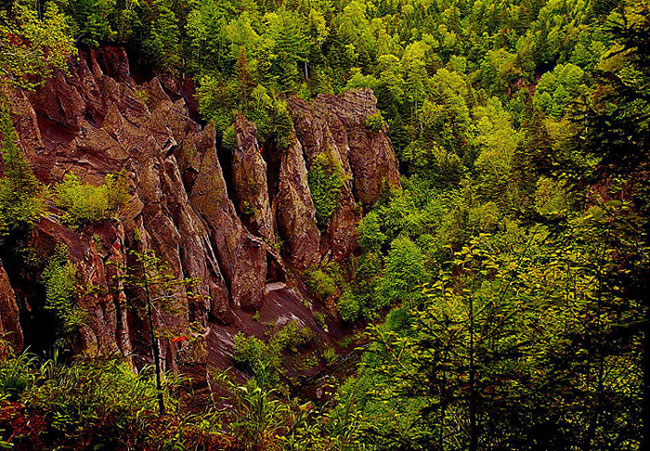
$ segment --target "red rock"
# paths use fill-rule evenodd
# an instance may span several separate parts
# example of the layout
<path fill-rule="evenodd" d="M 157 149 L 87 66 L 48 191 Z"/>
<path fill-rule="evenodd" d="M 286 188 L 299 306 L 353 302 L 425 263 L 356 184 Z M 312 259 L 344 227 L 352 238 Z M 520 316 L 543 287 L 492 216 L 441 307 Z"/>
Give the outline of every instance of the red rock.
<path fill-rule="evenodd" d="M 255 125 L 247 120 L 241 114 L 237 114 L 235 118 L 236 145 L 232 152 L 232 173 L 235 196 L 239 213 L 243 217 L 251 232 L 260 236 L 268 242 L 274 242 L 274 228 L 269 197 L 269 189 L 267 177 L 267 165 L 261 154 L 257 139 L 257 130 Z"/>
<path fill-rule="evenodd" d="M 235 121 L 236 141 L 227 183 L 219 157 L 214 126 L 204 127 L 194 120 L 196 107 L 191 84 L 168 77 L 152 79 L 139 86 L 132 78 L 124 50 L 108 48 L 84 54 L 73 64 L 69 76 L 57 74 L 35 93 L 7 92 L 21 144 L 38 177 L 43 183 L 56 184 L 71 170 L 87 183 L 101 184 L 107 174 L 126 169 L 131 181 L 132 200 L 120 209 L 118 221 L 108 221 L 75 232 L 61 224 L 56 209 L 35 228 L 31 244 L 43 252 L 51 251 L 58 242 L 68 245 L 71 260 L 78 265 L 83 283 L 105 287 L 104 294 L 81 297 L 77 304 L 89 313 L 88 323 L 79 330 L 79 353 L 106 354 L 117 352 L 134 358 L 133 364 L 140 365 L 149 358 L 147 324 L 126 308 L 130 296 L 115 278 L 117 270 L 132 261 L 129 251 L 150 249 L 167 262 L 179 278 L 199 278 L 198 297 L 180 306 L 181 315 L 158 314 L 155 327 L 172 329 L 177 336 L 186 335 L 192 321 L 214 334 L 244 328 L 250 320 L 240 309 L 256 310 L 263 307 L 266 283 L 286 278 L 285 266 L 301 271 L 330 258 L 342 260 L 356 250 L 356 228 L 361 215 L 358 203 L 368 206 L 377 199 L 383 180 L 399 184 L 395 155 L 385 131 L 371 132 L 364 127 L 366 117 L 376 112 L 376 100 L 370 91 L 355 91 L 339 96 L 319 96 L 312 104 L 298 98 L 290 101 L 296 131 L 291 147 L 281 151 L 266 145 L 262 153 L 255 126 L 239 114 Z M 307 181 L 314 158 L 325 152 L 342 166 L 346 179 L 339 206 L 322 234 L 316 226 L 315 211 Z M 5 273 L 0 271 L 0 330 L 20 331 L 16 299 Z M 159 340 L 168 369 L 183 365 L 183 343 Z"/>
<path fill-rule="evenodd" d="M 0 337 L 8 341 L 12 346 L 16 352 L 20 352 L 23 347 L 23 334 L 19 318 L 19 309 L 14 291 L 10 283 L 9 278 L 1 263 L 0 264 Z"/>
<path fill-rule="evenodd" d="M 286 243 L 284 251 L 285 258 L 294 266 L 303 270 L 317 264 L 320 259 L 320 233 L 317 227 L 315 215 L 315 209 L 309 189 L 307 169 L 301 145 L 294 136 L 290 147 L 283 153 L 282 158 L 279 177 L 279 189 L 275 201 L 275 208 L 279 234 Z"/>

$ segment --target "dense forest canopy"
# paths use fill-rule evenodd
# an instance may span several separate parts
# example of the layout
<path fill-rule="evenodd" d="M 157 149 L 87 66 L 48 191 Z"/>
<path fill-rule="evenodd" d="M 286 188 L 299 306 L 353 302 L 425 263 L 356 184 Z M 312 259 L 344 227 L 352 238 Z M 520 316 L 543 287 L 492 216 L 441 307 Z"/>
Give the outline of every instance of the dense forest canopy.
<path fill-rule="evenodd" d="M 0 345 L 0 447 L 36 437 L 27 425 L 9 427 L 7 420 L 17 410 L 47 431 L 42 448 L 93 449 L 330 449 L 342 450 L 643 449 L 647 444 L 647 325 L 649 197 L 648 160 L 650 129 L 650 3 L 646 0 L 28 0 L 7 3 L 0 11 L 0 89 L 34 88 L 83 48 L 123 45 L 146 70 L 194 79 L 202 120 L 215 125 L 222 147 L 233 146 L 235 112 L 257 124 L 259 137 L 280 152 L 290 145 L 293 126 L 286 99 L 292 95 L 307 99 L 357 88 L 371 88 L 382 112 L 366 120 L 368 129 L 387 129 L 400 161 L 402 188 L 386 187 L 377 205 L 366 209 L 358 230 L 361 252 L 343 264 L 333 263 L 308 270 L 305 277 L 315 297 L 336 299 L 334 312 L 350 329 L 369 324 L 360 341 L 365 349 L 353 376 L 344 380 L 327 403 L 315 403 L 287 393 L 280 354 L 307 339 L 296 329 L 266 343 L 239 335 L 234 360 L 252 376 L 244 387 L 220 378 L 230 395 L 226 410 L 217 400 L 207 413 L 189 413 L 179 394 L 184 383 L 169 375 L 157 389 L 151 368 L 136 376 L 118 362 L 44 363 Z M 0 187 L 0 223 L 5 241 L 40 218 L 45 196 L 16 146 L 10 115 L 3 105 L 0 130 L 5 168 Z M 342 176 L 334 163 L 324 158 L 309 175 L 319 226 L 324 226 L 337 206 Z M 113 212 L 120 191 L 117 177 L 106 182 L 102 214 Z M 87 198 L 77 181 L 69 180 L 55 192 Z M 66 266 L 63 260 L 49 288 L 60 291 Z M 156 415 L 160 390 L 169 404 L 165 419 Z M 75 308 L 66 300 L 60 308 L 69 314 Z"/>

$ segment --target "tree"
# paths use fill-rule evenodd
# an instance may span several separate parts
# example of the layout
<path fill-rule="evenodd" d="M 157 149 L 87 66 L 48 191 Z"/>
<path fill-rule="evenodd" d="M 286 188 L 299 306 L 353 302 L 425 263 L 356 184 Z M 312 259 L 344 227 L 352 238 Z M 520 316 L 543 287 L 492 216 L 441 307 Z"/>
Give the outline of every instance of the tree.
<path fill-rule="evenodd" d="M 340 164 L 333 156 L 328 153 L 321 153 L 315 158 L 308 175 L 308 181 L 311 194 L 316 210 L 316 217 L 318 225 L 321 229 L 325 228 L 330 218 L 338 208 L 341 195 L 341 191 L 345 182 L 345 175 Z"/>
<path fill-rule="evenodd" d="M 177 18 L 174 11 L 168 6 L 164 0 L 154 0 L 151 5 L 153 18 L 148 31 L 148 36 L 143 40 L 142 44 L 143 48 L 151 60 L 155 62 L 156 66 L 168 72 L 173 72 L 181 66 L 181 51 L 180 32 Z"/>
<path fill-rule="evenodd" d="M 0 102 L 0 134 L 2 138 L 1 146 L 3 165 L 3 175 L 0 179 L 0 233 L 4 234 L 13 232 L 30 226 L 40 219 L 45 210 L 42 189 L 22 151 L 18 145 L 16 135 L 8 106 L 4 102 Z"/>
<path fill-rule="evenodd" d="M 76 56 L 77 51 L 71 38 L 67 33 L 68 28 L 66 18 L 59 11 L 53 3 L 48 3 L 42 19 L 38 17 L 38 13 L 30 9 L 22 2 L 15 2 L 11 14 L 4 10 L 0 10 L 0 88 L 6 85 L 30 89 L 42 83 L 56 70 L 67 69 L 68 58 Z"/>
<path fill-rule="evenodd" d="M 174 335 L 171 340 L 189 340 L 197 336 L 190 331 L 176 330 L 165 328 L 165 317 L 169 315 L 176 316 L 186 313 L 188 305 L 202 297 L 195 289 L 200 280 L 188 278 L 178 278 L 170 266 L 152 251 L 131 251 L 133 263 L 125 268 L 120 268 L 116 277 L 123 285 L 128 294 L 127 298 L 135 310 L 147 323 L 151 351 L 156 373 L 156 382 L 159 413 L 165 414 L 165 405 L 162 387 L 162 367 L 161 350 L 159 341 L 162 336 Z"/>
<path fill-rule="evenodd" d="M 600 215 L 596 210 L 575 217 L 568 226 L 568 232 L 557 235 L 539 224 L 505 241 L 506 236 L 481 234 L 453 256 L 452 266 L 441 273 L 436 282 L 424 290 L 423 301 L 414 306 L 411 294 L 401 294 L 402 305 L 388 315 L 385 324 L 371 327 L 371 345 L 355 385 L 363 394 L 358 406 L 361 414 L 376 419 L 364 425 L 363 439 L 384 448 L 431 449 L 615 449 L 639 445 L 640 427 L 636 420 L 641 408 L 640 330 L 643 311 L 638 300 L 621 298 L 620 278 L 626 271 L 615 256 L 617 250 L 630 249 L 625 255 L 645 255 L 634 242 L 620 241 L 610 215 L 624 213 L 615 206 L 606 206 Z"/>
<path fill-rule="evenodd" d="M 394 305 L 401 301 L 408 301 L 410 305 L 415 306 L 420 299 L 421 290 L 420 286 L 428 281 L 429 277 L 425 268 L 423 255 L 418 246 L 405 236 L 400 236 L 391 242 L 391 247 L 386 260 L 386 274 L 377 289 L 378 300 L 382 306 Z"/>
<path fill-rule="evenodd" d="M 646 313 L 645 324 L 649 323 L 647 297 L 650 262 L 640 257 L 647 252 L 650 229 L 650 188 L 647 177 L 648 160 L 650 140 L 650 4 L 647 0 L 630 0 L 621 4 L 609 25 L 612 46 L 596 69 L 597 83 L 584 105 L 574 115 L 574 120 L 582 126 L 581 132 L 574 135 L 574 147 L 585 146 L 598 163 L 588 171 L 575 172 L 574 177 L 577 183 L 591 182 L 595 181 L 609 184 L 611 197 L 620 202 L 619 213 L 611 219 L 617 226 L 616 238 L 638 245 L 624 247 L 630 254 L 620 253 L 616 261 L 618 265 L 625 266 L 625 261 L 637 261 L 637 266 L 627 274 L 617 271 L 619 282 L 624 289 L 620 295 L 629 302 L 641 299 Z M 650 376 L 650 334 L 645 332 L 643 341 L 644 375 L 645 385 L 644 398 L 646 407 L 650 398 L 649 384 Z M 650 422 L 645 421 L 642 446 L 647 447 L 650 439 Z M 630 210 L 622 210 L 627 199 L 631 200 Z M 632 211 L 639 212 L 631 224 L 629 216 Z M 647 406 L 643 416 L 648 418 Z"/>

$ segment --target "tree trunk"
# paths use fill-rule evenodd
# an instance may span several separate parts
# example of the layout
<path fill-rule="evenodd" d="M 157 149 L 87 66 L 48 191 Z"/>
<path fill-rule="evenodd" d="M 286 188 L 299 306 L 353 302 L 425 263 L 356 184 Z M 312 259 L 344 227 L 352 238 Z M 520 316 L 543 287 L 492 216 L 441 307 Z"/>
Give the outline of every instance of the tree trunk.
<path fill-rule="evenodd" d="M 470 436 L 469 451 L 476 451 L 478 447 L 478 431 L 476 415 L 477 406 L 476 373 L 474 357 L 474 326 L 473 297 L 469 296 L 470 310 L 470 354 L 469 383 L 470 387 L 469 404 L 470 428 Z"/>
<path fill-rule="evenodd" d="M 164 415 L 165 411 L 163 394 L 162 390 L 161 375 L 160 350 L 158 342 L 155 336 L 150 293 L 145 264 L 143 260 L 142 265 L 146 297 L 147 305 L 147 313 L 150 332 L 150 337 L 153 357 L 154 361 L 156 377 L 156 386 L 158 402 L 159 412 L 160 415 Z"/>

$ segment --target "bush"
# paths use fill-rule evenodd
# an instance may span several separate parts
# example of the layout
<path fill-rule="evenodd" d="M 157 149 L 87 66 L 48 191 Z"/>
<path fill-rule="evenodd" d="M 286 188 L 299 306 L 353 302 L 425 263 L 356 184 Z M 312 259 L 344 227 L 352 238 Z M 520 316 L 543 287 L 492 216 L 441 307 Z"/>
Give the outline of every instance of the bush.
<path fill-rule="evenodd" d="M 308 182 L 311 194 L 315 205 L 317 222 L 320 228 L 324 229 L 333 213 L 336 211 L 340 203 L 341 193 L 345 180 L 343 171 L 339 163 L 329 154 L 323 153 L 316 157 L 314 161 L 308 176 Z"/>
<path fill-rule="evenodd" d="M 564 181 L 542 177 L 538 180 L 535 195 L 535 210 L 541 215 L 552 216 L 565 214 L 570 206 L 568 190 Z"/>
<path fill-rule="evenodd" d="M 424 265 L 424 257 L 421 250 L 407 237 L 402 235 L 395 239 L 391 244 L 391 249 L 386 260 L 385 270 L 386 274 L 377 287 L 378 300 L 382 306 L 386 306 L 406 302 L 413 303 L 422 299 L 422 292 L 420 286 L 428 281 L 429 276 Z"/>
<path fill-rule="evenodd" d="M 327 365 L 329 365 L 336 361 L 338 357 L 338 355 L 336 352 L 335 348 L 328 346 L 323 352 L 323 357 Z"/>
<path fill-rule="evenodd" d="M 375 132 L 383 131 L 386 126 L 386 122 L 380 112 L 376 113 L 368 116 L 365 121 L 365 127 L 372 131 Z"/>
<path fill-rule="evenodd" d="M 232 151 L 236 146 L 236 133 L 234 125 L 230 125 L 224 132 L 222 138 L 222 147 L 226 150 Z"/>
<path fill-rule="evenodd" d="M 46 289 L 46 308 L 55 312 L 58 317 L 62 322 L 65 331 L 69 331 L 84 324 L 86 320 L 86 312 L 80 309 L 74 304 L 77 296 L 78 282 L 77 268 L 72 262 L 68 261 L 68 249 L 64 246 L 58 246 L 54 254 L 49 260 L 42 275 L 42 279 Z"/>
<path fill-rule="evenodd" d="M 9 343 L 4 340 L 0 334 L 0 403 L 4 398 L 15 402 L 22 394 L 33 382 L 35 378 L 35 358 L 27 354 L 15 355 Z"/>
<path fill-rule="evenodd" d="M 379 308 L 383 307 L 382 303 L 377 301 L 376 296 L 376 289 L 381 271 L 382 265 L 382 256 L 377 252 L 366 252 L 355 261 L 355 272 L 350 284 L 345 287 L 341 296 L 337 302 L 337 309 L 343 321 L 352 322 L 362 317 L 369 319 L 374 317 Z"/>
<path fill-rule="evenodd" d="M 0 338 L 0 448 L 10 443 L 17 449 L 33 450 L 38 449 L 97 450 L 166 449 L 233 449 L 231 445 L 235 440 L 223 433 L 223 426 L 216 423 L 219 417 L 209 412 L 202 415 L 187 415 L 169 394 L 181 388 L 180 380 L 169 373 L 166 377 L 162 390 L 166 400 L 167 414 L 160 417 L 157 410 L 157 393 L 152 367 L 144 367 L 136 376 L 125 362 L 118 359 L 77 361 L 70 366 L 63 366 L 50 359 L 38 365 L 35 357 L 4 352 L 3 342 Z M 12 437 L 4 443 L 4 437 Z"/>
<path fill-rule="evenodd" d="M 292 135 L 294 129 L 293 122 L 289 113 L 286 101 L 279 99 L 269 99 L 265 104 L 261 104 L 249 113 L 250 119 L 257 123 L 258 131 L 258 135 L 260 142 L 275 142 L 279 151 L 287 148 L 291 145 Z"/>
<path fill-rule="evenodd" d="M 331 263 L 318 267 L 311 268 L 305 275 L 305 282 L 312 293 L 320 299 L 324 301 L 329 297 L 335 295 L 339 292 L 339 288 L 343 283 L 339 265 L 331 261 Z"/>
<path fill-rule="evenodd" d="M 129 185 L 126 171 L 115 174 L 110 174 L 106 176 L 104 185 L 96 186 L 80 182 L 79 178 L 74 174 L 67 174 L 62 182 L 55 187 L 56 204 L 67 211 L 61 216 L 64 223 L 77 227 L 81 227 L 100 222 L 112 218 L 119 207 L 125 204 L 129 198 Z"/>
<path fill-rule="evenodd" d="M 242 332 L 238 332 L 234 338 L 233 359 L 245 370 L 251 373 L 256 379 L 260 385 L 265 387 L 273 385 L 279 381 L 280 355 L 278 350 L 259 339 L 253 336 L 245 336 Z"/>
<path fill-rule="evenodd" d="M 30 432 L 41 437 L 49 437 L 48 441 L 57 441 L 62 449 L 142 449 L 152 438 L 148 436 L 155 432 L 158 419 L 157 408 L 157 394 L 152 372 L 147 367 L 138 375 L 134 374 L 126 363 L 116 360 L 94 362 L 90 361 L 79 362 L 70 367 L 59 366 L 49 361 L 40 372 L 48 375 L 41 384 L 33 384 L 24 392 L 23 399 L 27 412 L 42 412 L 41 431 L 36 427 Z M 175 382 L 172 376 L 166 378 L 166 391 Z M 168 395 L 168 404 L 172 412 L 175 407 Z"/>
<path fill-rule="evenodd" d="M 3 175 L 0 179 L 0 235 L 19 229 L 24 226 L 29 227 L 41 218 L 45 211 L 42 187 L 34 175 L 31 167 L 17 144 L 18 139 L 15 132 L 8 107 L 0 99 L 0 151 L 3 162 Z"/>
<path fill-rule="evenodd" d="M 358 298 L 355 294 L 351 288 L 346 288 L 341 296 L 337 302 L 337 309 L 340 315 L 342 320 L 348 322 L 352 322 L 358 319 L 361 315 L 361 306 L 359 305 Z"/>
<path fill-rule="evenodd" d="M 291 351 L 297 354 L 298 350 L 298 347 L 306 345 L 314 340 L 314 333 L 308 327 L 300 327 L 296 320 L 290 321 L 282 327 L 273 335 L 269 344 L 275 349 L 282 351 Z"/>
<path fill-rule="evenodd" d="M 214 124 L 216 130 L 222 133 L 232 124 L 233 120 L 232 110 L 236 108 L 236 101 L 238 94 L 237 82 L 232 81 L 226 82 L 219 76 L 214 77 L 209 75 L 201 77 L 197 91 L 197 98 L 199 102 L 199 111 L 203 117 Z"/>
<path fill-rule="evenodd" d="M 255 336 L 247 336 L 240 332 L 235 335 L 234 341 L 233 358 L 240 367 L 251 374 L 261 386 L 268 387 L 276 385 L 279 381 L 280 375 L 284 373 L 281 363 L 281 353 L 285 351 L 298 352 L 298 348 L 312 342 L 315 334 L 307 327 L 300 327 L 297 321 L 293 320 L 284 325 L 271 334 L 271 339 L 266 343 Z"/>
<path fill-rule="evenodd" d="M 381 250 L 382 246 L 387 239 L 386 235 L 381 230 L 381 219 L 377 212 L 373 211 L 365 216 L 359 224 L 358 229 L 358 241 L 360 246 L 366 250 L 377 251 Z"/>

